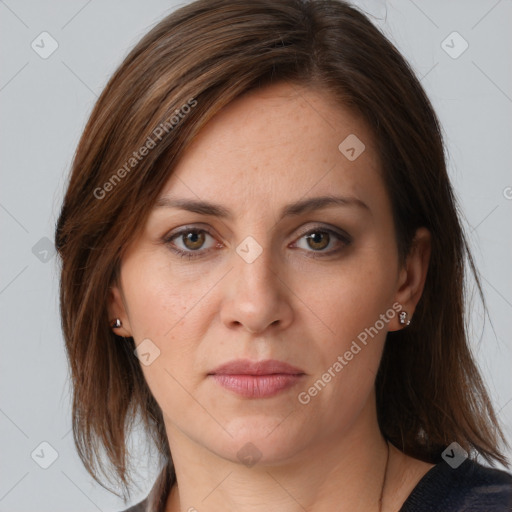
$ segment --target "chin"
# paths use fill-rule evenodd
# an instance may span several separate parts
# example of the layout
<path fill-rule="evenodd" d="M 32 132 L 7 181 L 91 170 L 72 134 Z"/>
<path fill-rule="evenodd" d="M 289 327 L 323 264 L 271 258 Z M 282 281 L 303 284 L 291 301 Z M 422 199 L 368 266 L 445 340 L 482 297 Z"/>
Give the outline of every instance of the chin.
<path fill-rule="evenodd" d="M 302 431 L 298 432 L 289 422 L 291 418 L 283 420 L 285 416 L 280 418 L 272 417 L 253 417 L 239 418 L 225 424 L 225 428 L 234 437 L 224 436 L 220 445 L 218 436 L 211 442 L 210 449 L 225 459 L 252 467 L 255 463 L 273 465 L 281 463 L 291 458 L 302 448 L 308 436 Z"/>

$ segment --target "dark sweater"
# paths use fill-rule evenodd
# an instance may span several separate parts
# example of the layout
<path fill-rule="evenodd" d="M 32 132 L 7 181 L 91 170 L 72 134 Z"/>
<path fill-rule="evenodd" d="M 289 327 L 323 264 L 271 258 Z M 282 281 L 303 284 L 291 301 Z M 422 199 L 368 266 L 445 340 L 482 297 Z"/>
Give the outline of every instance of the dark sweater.
<path fill-rule="evenodd" d="M 512 475 L 504 471 L 485 467 L 467 458 L 458 468 L 454 469 L 444 461 L 438 464 L 425 474 L 413 490 L 402 506 L 399 512 L 512 512 Z"/>
<path fill-rule="evenodd" d="M 435 466 L 424 475 L 403 504 L 398 512 L 512 512 L 512 475 L 504 471 L 485 467 L 467 458 L 460 466 L 455 469 L 443 461 Z M 166 497 L 157 489 L 162 489 L 162 482 L 157 481 L 147 498 L 138 504 L 123 512 L 164 512 Z M 161 505 L 152 505 L 159 502 Z"/>

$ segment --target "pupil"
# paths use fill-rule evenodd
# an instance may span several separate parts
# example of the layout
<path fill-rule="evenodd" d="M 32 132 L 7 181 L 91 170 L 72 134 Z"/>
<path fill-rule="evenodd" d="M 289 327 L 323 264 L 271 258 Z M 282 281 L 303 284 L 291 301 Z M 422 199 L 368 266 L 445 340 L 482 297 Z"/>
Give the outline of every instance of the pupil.
<path fill-rule="evenodd" d="M 188 248 L 195 249 L 196 249 L 202 245 L 202 239 L 203 235 L 201 233 L 193 232 L 189 232 L 185 237 L 185 244 L 190 247 Z"/>
<path fill-rule="evenodd" d="M 321 249 L 326 247 L 326 245 L 325 241 L 327 238 L 326 234 L 321 232 L 316 232 L 318 233 L 314 233 L 309 236 L 309 240 L 312 242 L 313 248 L 317 249 Z M 320 243 L 320 247 L 315 247 L 316 244 L 316 246 Z M 322 239 L 324 239 L 323 243 L 322 244 Z"/>

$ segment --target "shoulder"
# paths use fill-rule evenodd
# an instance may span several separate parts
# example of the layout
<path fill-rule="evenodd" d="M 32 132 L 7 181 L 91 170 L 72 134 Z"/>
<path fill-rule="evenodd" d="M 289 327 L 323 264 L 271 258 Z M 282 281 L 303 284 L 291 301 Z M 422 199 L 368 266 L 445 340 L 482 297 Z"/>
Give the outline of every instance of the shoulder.
<path fill-rule="evenodd" d="M 399 512 L 447 511 L 452 512 L 501 512 L 512 511 L 512 475 L 504 471 L 483 466 L 467 458 L 458 468 L 453 468 L 444 461 L 433 467 L 419 482 L 401 508 Z"/>

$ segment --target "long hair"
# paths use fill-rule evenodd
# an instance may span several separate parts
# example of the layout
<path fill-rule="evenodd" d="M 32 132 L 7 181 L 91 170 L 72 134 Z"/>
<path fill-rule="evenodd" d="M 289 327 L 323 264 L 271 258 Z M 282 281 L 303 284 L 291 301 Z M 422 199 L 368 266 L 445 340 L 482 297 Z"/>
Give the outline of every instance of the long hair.
<path fill-rule="evenodd" d="M 442 133 L 433 107 L 410 67 L 390 41 L 358 10 L 339 0 L 198 0 L 171 13 L 150 31 L 125 58 L 98 99 L 77 148 L 55 234 L 56 246 L 61 258 L 60 303 L 63 333 L 73 381 L 73 433 L 78 452 L 88 471 L 101 483 L 99 472 L 111 480 L 104 464 L 103 450 L 119 482 L 128 489 L 129 469 L 126 439 L 137 414 L 168 465 L 171 481 L 175 476 L 161 410 L 151 394 L 134 353 L 133 339 L 121 340 L 110 330 L 107 308 L 109 289 L 116 282 L 124 249 L 139 234 L 158 195 L 182 155 L 201 128 L 228 103 L 251 90 L 282 81 L 314 88 L 333 95 L 339 103 L 361 114 L 376 141 L 386 188 L 391 201 L 399 255 L 404 260 L 417 227 L 425 226 L 432 233 L 432 253 L 424 291 L 410 328 L 388 334 L 376 384 L 378 420 L 383 435 L 404 452 L 428 462 L 438 462 L 441 451 L 454 440 L 468 451 L 479 453 L 489 462 L 508 463 L 500 450 L 500 443 L 507 445 L 469 347 L 465 322 L 465 268 L 476 273 L 458 216 L 456 202 L 447 174 Z"/>

